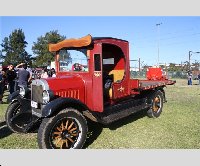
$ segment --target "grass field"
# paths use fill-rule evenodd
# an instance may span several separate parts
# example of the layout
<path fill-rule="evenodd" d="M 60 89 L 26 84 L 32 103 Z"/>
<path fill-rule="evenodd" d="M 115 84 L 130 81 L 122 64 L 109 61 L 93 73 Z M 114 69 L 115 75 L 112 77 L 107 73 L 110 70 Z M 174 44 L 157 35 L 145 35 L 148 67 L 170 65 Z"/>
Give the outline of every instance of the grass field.
<path fill-rule="evenodd" d="M 169 86 L 165 89 L 168 102 L 164 104 L 163 111 L 160 117 L 155 119 L 149 118 L 142 112 L 135 114 L 112 124 L 108 126 L 102 126 L 100 125 L 96 126 L 96 132 L 94 136 L 89 140 L 88 140 L 85 148 L 88 149 L 199 149 L 200 147 L 200 85 L 187 86 L 187 80 L 181 80 L 179 79 L 175 85 Z M 0 107 L 0 149 L 37 149 L 37 133 L 23 134 L 19 134 L 13 133 L 7 128 L 5 123 L 4 118 L 5 111 L 8 105 L 3 103 Z M 198 83 L 194 81 L 193 84 L 197 84 Z"/>

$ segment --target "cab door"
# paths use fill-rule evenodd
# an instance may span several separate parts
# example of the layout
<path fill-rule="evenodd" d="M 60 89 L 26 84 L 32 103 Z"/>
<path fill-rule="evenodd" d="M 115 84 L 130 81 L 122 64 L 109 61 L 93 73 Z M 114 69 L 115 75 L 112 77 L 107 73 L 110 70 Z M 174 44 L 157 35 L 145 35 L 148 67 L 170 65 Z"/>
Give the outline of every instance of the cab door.
<path fill-rule="evenodd" d="M 103 92 L 102 69 L 102 45 L 101 43 L 97 43 L 94 48 L 92 52 L 92 56 L 91 59 L 93 63 L 92 82 L 92 87 L 93 87 L 91 91 L 92 95 L 93 96 L 91 100 L 93 100 L 93 110 L 99 112 L 103 112 Z"/>

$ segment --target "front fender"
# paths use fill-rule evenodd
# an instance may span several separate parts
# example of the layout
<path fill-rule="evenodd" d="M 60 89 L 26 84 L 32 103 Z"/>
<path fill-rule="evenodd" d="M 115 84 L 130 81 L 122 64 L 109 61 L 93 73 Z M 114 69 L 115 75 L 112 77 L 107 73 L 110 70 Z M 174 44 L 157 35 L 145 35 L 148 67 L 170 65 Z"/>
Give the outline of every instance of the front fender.
<path fill-rule="evenodd" d="M 12 103 L 10 102 L 15 101 L 19 99 L 19 100 L 22 99 L 29 99 L 30 101 L 31 97 L 31 92 L 27 87 L 26 89 L 26 93 L 24 97 L 22 98 L 19 93 L 19 90 L 16 91 L 9 95 L 7 99 L 7 103 Z"/>
<path fill-rule="evenodd" d="M 13 92 L 13 93 L 8 95 L 7 102 L 8 103 L 10 103 L 14 100 L 18 100 L 16 99 L 19 95 L 19 91 L 17 91 Z"/>
<path fill-rule="evenodd" d="M 22 98 L 19 94 L 17 97 L 16 95 L 16 98 L 12 100 L 13 101 L 9 104 L 11 104 L 15 102 L 19 102 L 20 104 L 20 109 L 21 113 L 25 112 L 28 113 L 26 112 L 31 112 L 32 108 L 31 110 L 31 100 L 26 98 Z"/>
<path fill-rule="evenodd" d="M 52 101 L 45 106 L 42 110 L 42 117 L 47 117 L 52 115 L 60 111 L 60 110 L 64 109 L 68 107 L 72 107 L 77 109 L 82 108 L 80 109 L 86 110 L 88 109 L 86 105 L 84 104 L 79 100 L 72 98 L 65 98 L 59 97 L 61 98 L 58 98 Z"/>

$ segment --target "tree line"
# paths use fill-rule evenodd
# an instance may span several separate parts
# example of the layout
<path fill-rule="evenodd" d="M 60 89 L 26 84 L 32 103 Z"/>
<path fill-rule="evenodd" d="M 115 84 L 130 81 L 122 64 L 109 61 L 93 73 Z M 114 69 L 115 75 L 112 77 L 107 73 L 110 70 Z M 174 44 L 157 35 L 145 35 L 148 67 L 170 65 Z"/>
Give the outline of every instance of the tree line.
<path fill-rule="evenodd" d="M 54 57 L 52 53 L 48 51 L 48 44 L 51 43 L 56 43 L 65 39 L 66 39 L 66 37 L 58 33 L 58 30 L 55 30 L 48 32 L 42 36 L 42 35 L 38 37 L 36 42 L 33 42 L 32 49 L 32 51 L 35 56 L 32 55 L 26 51 L 26 48 L 28 44 L 32 44 L 26 41 L 25 36 L 25 35 L 22 29 L 15 29 L 15 30 L 11 32 L 11 34 L 3 39 L 1 45 L 2 49 L 0 51 L 0 59 L 2 59 L 2 61 L 3 65 L 7 65 L 11 63 L 15 65 L 16 65 L 23 62 L 27 63 L 32 67 L 47 66 L 49 62 L 54 60 Z"/>

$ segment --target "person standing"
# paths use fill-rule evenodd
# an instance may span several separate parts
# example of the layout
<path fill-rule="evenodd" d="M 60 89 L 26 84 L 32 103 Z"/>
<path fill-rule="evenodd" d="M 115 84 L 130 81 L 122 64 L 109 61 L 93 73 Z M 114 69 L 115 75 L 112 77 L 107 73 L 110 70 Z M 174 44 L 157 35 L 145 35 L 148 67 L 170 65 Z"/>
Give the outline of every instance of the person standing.
<path fill-rule="evenodd" d="M 6 83 L 7 85 L 6 80 L 6 74 L 5 70 L 2 70 L 1 74 L 2 72 L 2 76 L 3 90 L 3 94 L 6 88 Z"/>
<path fill-rule="evenodd" d="M 80 64 L 76 63 L 74 65 L 74 71 L 81 71 L 81 67 Z"/>
<path fill-rule="evenodd" d="M 192 85 L 192 75 L 191 73 L 189 77 L 190 85 Z"/>
<path fill-rule="evenodd" d="M 56 72 L 54 68 L 51 69 L 52 77 L 56 77 Z"/>
<path fill-rule="evenodd" d="M 6 79 L 8 83 L 9 87 L 9 91 L 11 95 L 14 91 L 15 82 L 16 74 L 16 70 L 15 72 L 14 67 L 11 63 L 8 67 L 8 70 L 6 72 Z"/>
<path fill-rule="evenodd" d="M 192 85 L 192 75 L 189 71 L 188 74 L 188 85 Z"/>
<path fill-rule="evenodd" d="M 16 70 L 18 71 L 18 78 L 17 82 L 18 84 L 17 88 L 18 90 L 20 86 L 27 87 L 28 87 L 28 84 L 31 80 L 31 75 L 29 71 L 27 71 L 27 65 L 26 63 L 22 63 L 16 66 Z"/>
<path fill-rule="evenodd" d="M 4 87 L 3 80 L 3 75 L 1 70 L 0 73 L 0 104 L 4 103 L 2 102 L 3 96 Z"/>
<path fill-rule="evenodd" d="M 30 74 L 30 76 L 28 80 L 28 84 L 30 84 L 32 80 L 33 74 L 32 70 L 29 65 L 27 65 L 27 69 L 26 69 Z"/>
<path fill-rule="evenodd" d="M 198 75 L 199 84 L 200 86 L 200 72 Z"/>
<path fill-rule="evenodd" d="M 47 68 L 45 67 L 42 71 L 41 78 L 48 78 L 49 77 Z"/>

